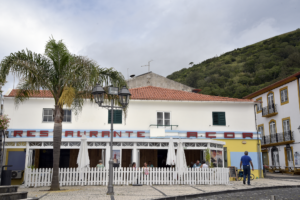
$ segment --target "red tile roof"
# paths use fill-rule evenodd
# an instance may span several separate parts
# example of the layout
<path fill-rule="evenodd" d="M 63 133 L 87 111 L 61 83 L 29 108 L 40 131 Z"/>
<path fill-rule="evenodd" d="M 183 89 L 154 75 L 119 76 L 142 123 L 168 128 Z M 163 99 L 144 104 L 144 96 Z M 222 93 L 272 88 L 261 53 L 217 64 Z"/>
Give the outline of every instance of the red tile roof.
<path fill-rule="evenodd" d="M 52 93 L 48 90 L 40 90 L 40 92 L 39 93 L 35 93 L 30 96 L 30 97 L 34 97 L 47 98 L 51 98 L 53 97 Z M 8 95 L 5 95 L 5 97 L 15 97 L 17 93 L 17 89 L 13 89 Z"/>
<path fill-rule="evenodd" d="M 158 87 L 148 86 L 147 87 L 143 87 L 130 89 L 131 95 L 132 93 L 131 99 L 142 100 L 162 100 L 183 101 L 225 101 L 244 102 L 252 102 L 252 100 L 246 99 L 241 99 L 224 97 L 207 95 L 190 92 L 178 90 L 162 88 Z"/>
<path fill-rule="evenodd" d="M 149 86 L 145 87 L 144 87 L 129 89 L 131 94 L 132 94 L 131 99 L 136 100 L 159 100 L 180 101 L 216 101 L 247 102 L 253 102 L 253 100 L 249 99 L 241 99 L 224 97 L 207 95 L 184 91 L 171 89 L 162 88 L 158 87 Z M 34 94 L 30 97 L 52 98 L 52 94 L 48 91 L 44 90 L 46 91 L 40 91 L 40 93 L 38 94 Z M 17 94 L 16 93 L 17 90 L 13 90 L 5 97 L 13 97 Z"/>

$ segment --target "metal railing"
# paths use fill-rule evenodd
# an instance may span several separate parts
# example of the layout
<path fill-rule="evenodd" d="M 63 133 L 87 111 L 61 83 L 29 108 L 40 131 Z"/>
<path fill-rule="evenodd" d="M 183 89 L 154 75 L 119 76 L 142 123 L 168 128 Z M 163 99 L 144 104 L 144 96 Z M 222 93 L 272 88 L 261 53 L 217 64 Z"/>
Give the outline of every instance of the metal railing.
<path fill-rule="evenodd" d="M 271 134 L 272 135 L 262 136 L 261 143 L 263 145 L 271 144 L 276 143 L 292 141 L 294 140 L 293 131 L 284 131 L 286 132 Z"/>
<path fill-rule="evenodd" d="M 269 105 L 265 107 L 262 108 L 262 116 L 265 116 L 270 114 L 277 113 L 277 104 L 272 104 L 270 105 Z"/>
<path fill-rule="evenodd" d="M 162 125 L 154 124 L 150 124 L 150 128 L 152 126 L 156 126 L 157 128 L 160 127 L 171 127 L 171 131 L 173 128 L 174 127 L 178 127 L 178 125 Z"/>

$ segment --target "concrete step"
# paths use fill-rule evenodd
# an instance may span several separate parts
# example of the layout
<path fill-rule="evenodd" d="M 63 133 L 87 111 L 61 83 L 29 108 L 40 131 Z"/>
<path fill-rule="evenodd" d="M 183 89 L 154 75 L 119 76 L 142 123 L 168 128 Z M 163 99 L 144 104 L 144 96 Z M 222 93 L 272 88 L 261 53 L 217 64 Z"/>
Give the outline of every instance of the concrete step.
<path fill-rule="evenodd" d="M 17 192 L 18 188 L 18 186 L 13 186 L 9 185 L 7 186 L 0 186 L 0 194 L 3 193 L 12 193 Z"/>
<path fill-rule="evenodd" d="M 19 199 L 22 200 L 39 200 L 39 198 L 27 198 L 25 199 Z"/>
<path fill-rule="evenodd" d="M 16 200 L 23 199 L 27 199 L 27 193 L 29 192 L 17 192 L 13 193 L 1 193 L 0 195 L 0 199 L 3 200 Z"/>

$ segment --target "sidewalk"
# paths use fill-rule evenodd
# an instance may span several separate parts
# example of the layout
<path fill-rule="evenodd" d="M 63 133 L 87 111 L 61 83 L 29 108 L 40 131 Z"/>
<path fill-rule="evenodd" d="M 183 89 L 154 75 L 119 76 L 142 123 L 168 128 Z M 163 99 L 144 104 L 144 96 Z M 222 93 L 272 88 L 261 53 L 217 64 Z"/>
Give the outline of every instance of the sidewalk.
<path fill-rule="evenodd" d="M 252 186 L 243 185 L 242 181 L 233 181 L 226 185 L 176 185 L 172 186 L 168 185 L 138 186 L 135 187 L 131 186 L 114 186 L 115 194 L 113 198 L 106 195 L 107 187 L 103 186 L 79 186 L 61 187 L 62 191 L 53 192 L 49 192 L 49 187 L 31 188 L 19 188 L 19 191 L 28 191 L 28 197 L 39 197 L 43 200 L 71 200 L 100 199 L 110 200 L 114 198 L 116 200 L 127 200 L 154 199 L 175 196 L 198 194 L 208 193 L 212 192 L 231 191 L 233 190 L 236 191 L 244 189 L 261 188 L 273 187 L 280 186 L 300 186 L 300 179 L 269 179 L 257 179 L 251 182 Z"/>

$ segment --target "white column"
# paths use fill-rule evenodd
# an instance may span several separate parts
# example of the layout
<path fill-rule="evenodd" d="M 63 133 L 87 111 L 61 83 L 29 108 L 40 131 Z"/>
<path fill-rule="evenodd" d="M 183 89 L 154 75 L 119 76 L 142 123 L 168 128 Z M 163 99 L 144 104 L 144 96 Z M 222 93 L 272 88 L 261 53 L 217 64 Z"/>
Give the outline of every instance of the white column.
<path fill-rule="evenodd" d="M 109 168 L 109 164 L 110 154 L 110 145 L 109 144 L 111 143 L 107 142 L 106 144 L 106 148 L 105 153 L 106 154 L 105 157 L 105 168 Z"/>
<path fill-rule="evenodd" d="M 29 142 L 26 142 L 26 150 L 25 161 L 24 176 L 24 182 L 25 184 L 27 180 L 26 181 L 27 174 L 28 164 L 30 152 L 29 154 Z M 24 185 L 26 186 L 27 184 Z"/>
<path fill-rule="evenodd" d="M 30 143 L 26 142 L 26 150 L 25 163 L 25 169 L 29 168 L 28 167 L 29 155 L 29 144 Z"/>
<path fill-rule="evenodd" d="M 138 155 L 136 143 L 134 141 L 134 145 L 132 151 L 132 162 L 135 162 L 137 167 L 139 167 L 138 159 Z"/>

